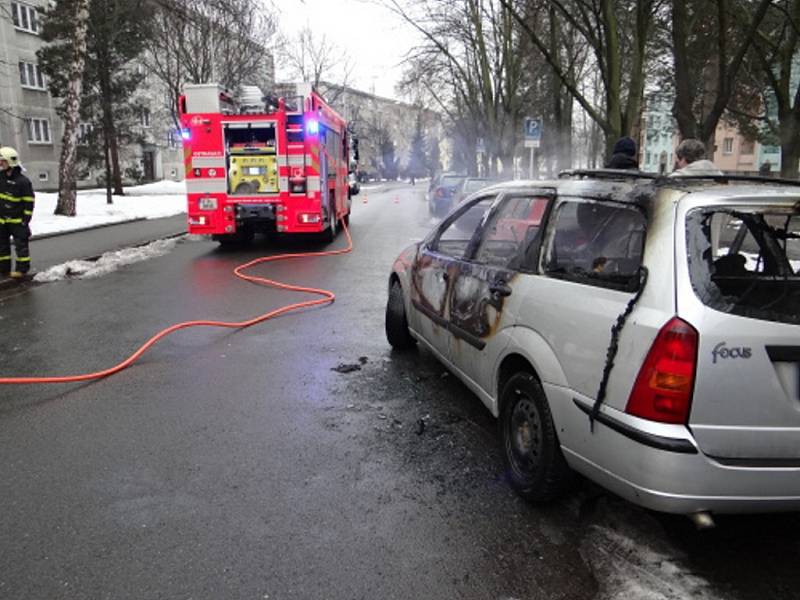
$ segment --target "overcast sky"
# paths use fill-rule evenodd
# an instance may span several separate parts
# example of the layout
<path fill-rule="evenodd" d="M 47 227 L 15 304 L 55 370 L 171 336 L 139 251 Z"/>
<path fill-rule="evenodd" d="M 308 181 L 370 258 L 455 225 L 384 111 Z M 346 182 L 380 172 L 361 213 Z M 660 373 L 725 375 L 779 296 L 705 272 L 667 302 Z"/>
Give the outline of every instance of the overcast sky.
<path fill-rule="evenodd" d="M 329 39 L 346 50 L 355 63 L 351 84 L 355 88 L 368 92 L 374 87 L 376 94 L 387 97 L 397 97 L 393 87 L 402 74 L 402 67 L 397 65 L 402 61 L 405 52 L 414 44 L 415 33 L 409 26 L 389 11 L 368 0 L 290 0 L 281 4 L 283 13 L 280 19 L 280 28 L 288 35 L 307 24 L 316 32 L 324 33 Z M 277 64 L 277 78 L 286 78 Z"/>

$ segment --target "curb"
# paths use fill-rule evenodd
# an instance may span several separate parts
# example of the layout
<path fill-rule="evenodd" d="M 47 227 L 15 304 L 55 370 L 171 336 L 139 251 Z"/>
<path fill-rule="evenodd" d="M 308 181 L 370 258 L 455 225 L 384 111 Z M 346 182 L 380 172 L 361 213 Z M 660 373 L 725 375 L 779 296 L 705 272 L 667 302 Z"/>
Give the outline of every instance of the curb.
<path fill-rule="evenodd" d="M 47 233 L 34 235 L 31 236 L 30 240 L 38 240 L 51 238 L 66 235 L 110 227 L 118 225 L 128 224 L 148 220 L 142 216 L 138 218 L 130 219 L 119 221 L 86 226 L 74 229 Z"/>
<path fill-rule="evenodd" d="M 42 239 L 50 238 L 77 232 L 86 231 L 108 227 L 119 224 L 130 223 L 147 220 L 143 217 L 129 220 L 95 226 L 81 228 L 67 231 L 55 232 L 36 237 Z M 28 287 L 32 285 L 39 285 L 39 283 L 32 280 L 32 278 L 17 280 L 10 278 L 0 278 L 0 290 L 16 286 L 23 287 Z M 146 245 L 162 239 L 170 239 L 187 235 L 187 231 L 168 234 L 136 244 L 135 247 Z M 74 260 L 95 261 L 99 259 L 102 254 L 73 258 L 67 260 Z"/>

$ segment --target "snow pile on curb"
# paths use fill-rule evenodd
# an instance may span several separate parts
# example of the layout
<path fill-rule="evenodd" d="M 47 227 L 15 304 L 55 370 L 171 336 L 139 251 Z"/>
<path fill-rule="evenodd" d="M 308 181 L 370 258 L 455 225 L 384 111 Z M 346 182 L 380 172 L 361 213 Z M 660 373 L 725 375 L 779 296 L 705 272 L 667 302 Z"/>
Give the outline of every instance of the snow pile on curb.
<path fill-rule="evenodd" d="M 178 238 L 158 240 L 147 245 L 104 253 L 97 261 L 75 260 L 60 264 L 38 273 L 34 277 L 34 281 L 42 283 L 58 281 L 68 279 L 83 279 L 100 277 L 117 270 L 121 267 L 164 255 L 172 251 L 178 241 Z"/>

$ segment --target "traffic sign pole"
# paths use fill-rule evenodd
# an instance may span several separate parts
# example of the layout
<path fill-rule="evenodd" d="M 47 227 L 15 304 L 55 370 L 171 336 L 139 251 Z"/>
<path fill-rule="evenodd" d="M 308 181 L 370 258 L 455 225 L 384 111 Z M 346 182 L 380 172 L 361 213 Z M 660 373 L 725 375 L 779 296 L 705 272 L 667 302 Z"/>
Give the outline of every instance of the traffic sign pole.
<path fill-rule="evenodd" d="M 533 179 L 534 156 L 534 154 L 535 150 L 533 146 L 531 146 L 530 149 L 529 175 L 529 179 Z"/>

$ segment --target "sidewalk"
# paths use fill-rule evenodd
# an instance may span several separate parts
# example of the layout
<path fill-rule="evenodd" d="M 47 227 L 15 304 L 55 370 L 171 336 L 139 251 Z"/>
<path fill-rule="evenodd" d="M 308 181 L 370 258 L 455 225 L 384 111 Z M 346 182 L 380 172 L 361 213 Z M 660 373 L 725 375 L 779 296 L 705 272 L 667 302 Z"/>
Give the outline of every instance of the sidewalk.
<path fill-rule="evenodd" d="M 108 223 L 66 231 L 53 232 L 34 237 L 31 242 L 32 269 L 37 272 L 68 261 L 81 259 L 88 260 L 94 259 L 106 252 L 146 244 L 153 241 L 186 233 L 186 214 L 179 214 L 173 216 L 155 219 L 134 219 L 120 223 Z M 10 286 L 19 285 L 18 281 L 6 278 L 0 280 L 0 289 Z"/>

